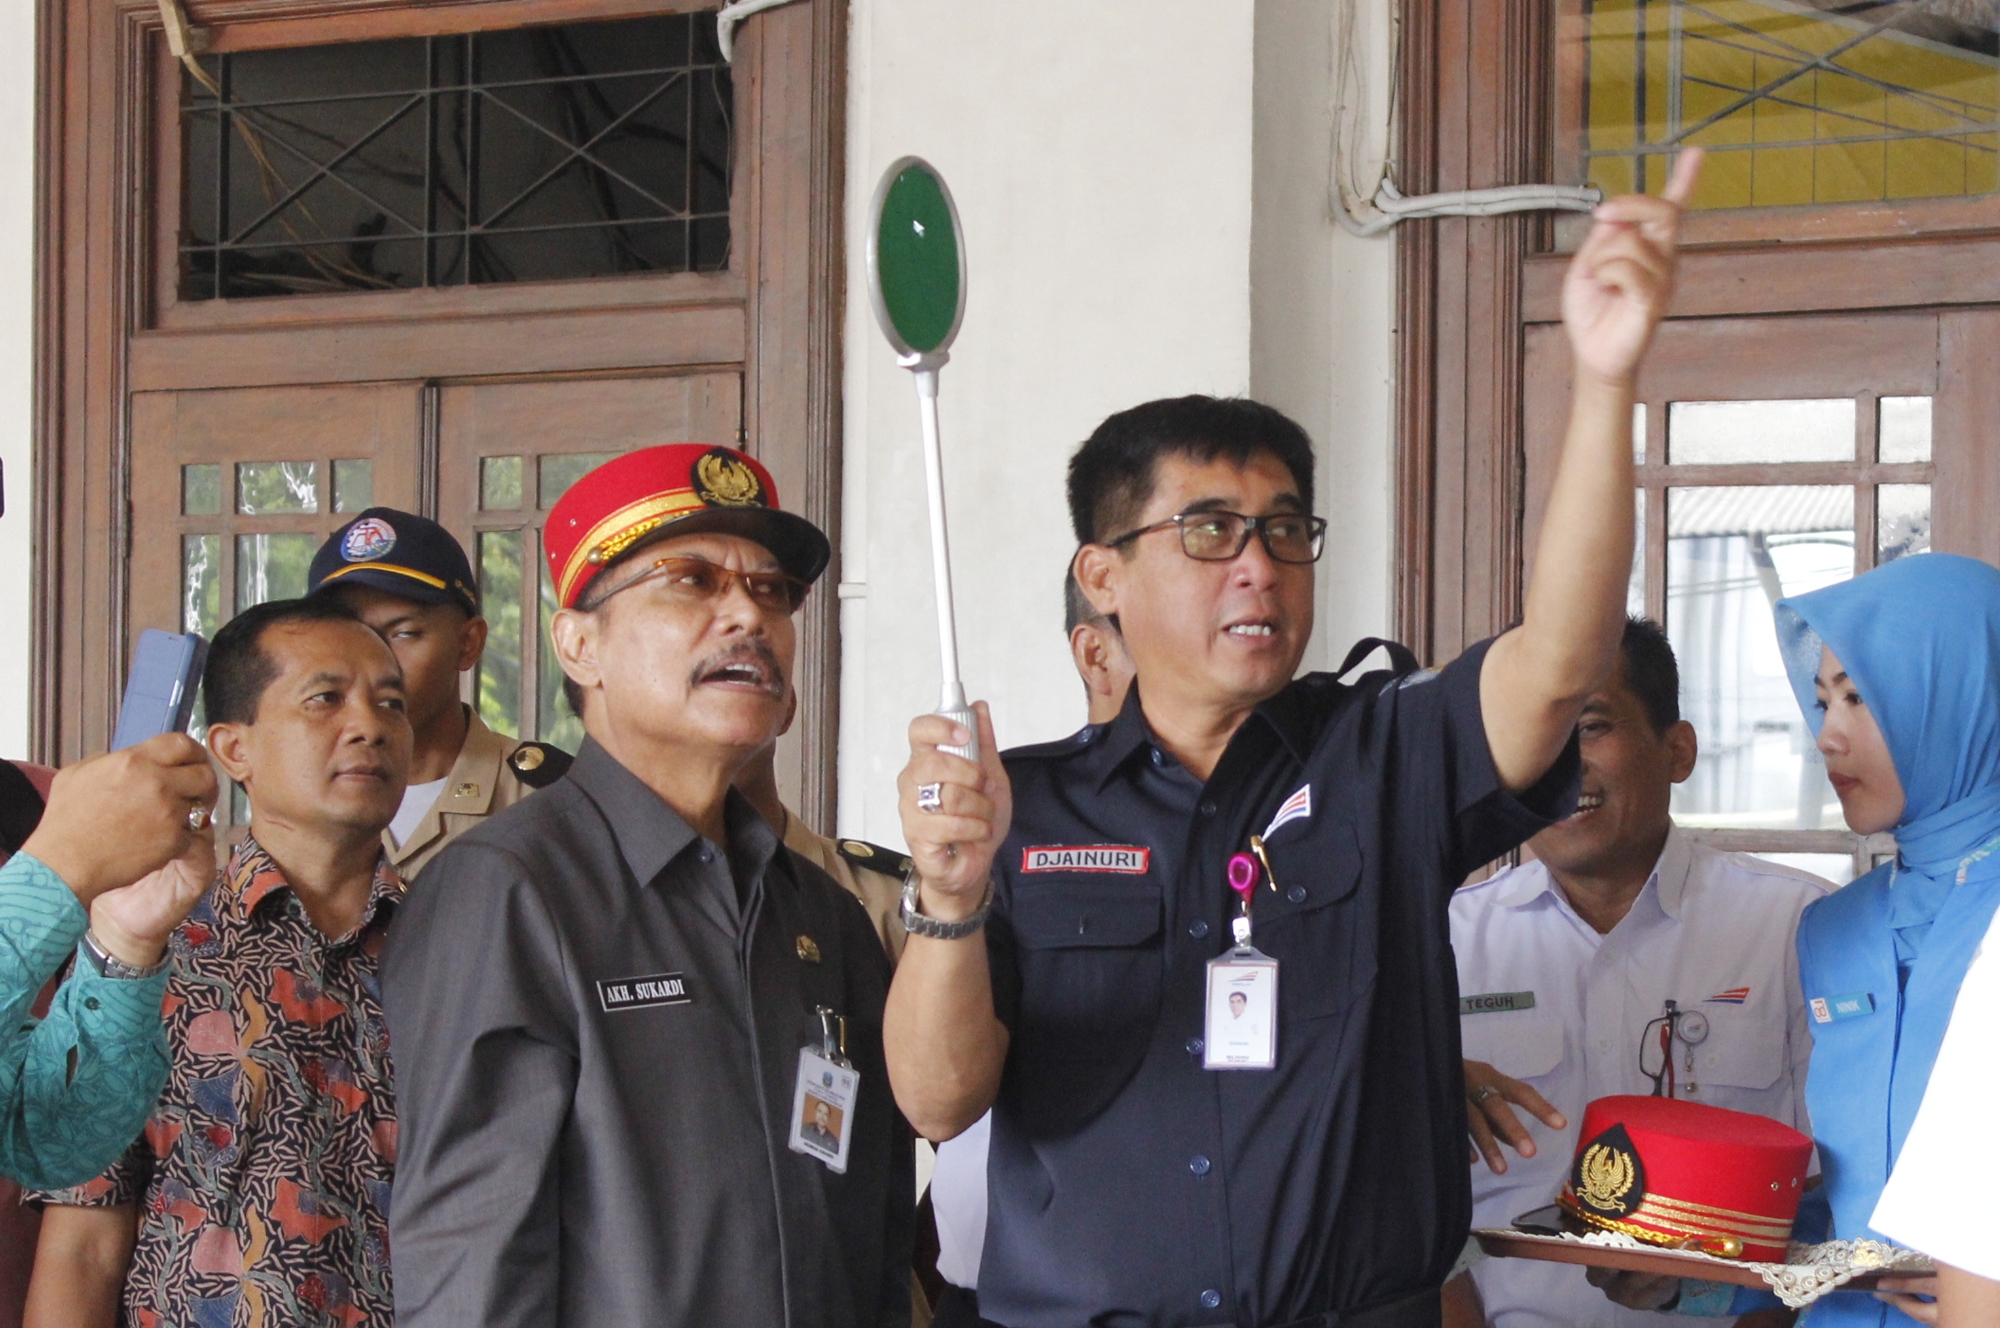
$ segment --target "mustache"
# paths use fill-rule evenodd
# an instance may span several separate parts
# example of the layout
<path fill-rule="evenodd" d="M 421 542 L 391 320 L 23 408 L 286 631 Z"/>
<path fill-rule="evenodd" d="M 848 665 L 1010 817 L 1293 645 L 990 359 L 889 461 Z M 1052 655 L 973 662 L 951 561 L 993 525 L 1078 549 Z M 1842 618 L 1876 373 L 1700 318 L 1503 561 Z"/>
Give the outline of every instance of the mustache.
<path fill-rule="evenodd" d="M 690 672 L 689 683 L 695 686 L 723 676 L 732 681 L 752 681 L 775 698 L 782 698 L 786 695 L 788 684 L 784 671 L 774 651 L 763 641 L 746 641 L 717 652 L 699 661 Z"/>

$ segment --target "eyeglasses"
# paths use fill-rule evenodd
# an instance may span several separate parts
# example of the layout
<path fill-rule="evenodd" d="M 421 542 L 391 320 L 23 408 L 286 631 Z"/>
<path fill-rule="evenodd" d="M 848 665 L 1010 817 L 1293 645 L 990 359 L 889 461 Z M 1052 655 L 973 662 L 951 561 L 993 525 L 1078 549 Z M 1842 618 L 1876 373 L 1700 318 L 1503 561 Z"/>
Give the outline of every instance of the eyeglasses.
<path fill-rule="evenodd" d="M 1181 513 L 1161 522 L 1135 530 L 1107 543 L 1107 547 L 1119 548 L 1145 535 L 1178 527 L 1184 554 L 1199 561 L 1231 561 L 1242 554 L 1253 532 L 1258 536 L 1267 554 L 1276 562 L 1296 565 L 1316 563 L 1323 550 L 1327 520 L 1294 512 L 1254 516 L 1223 510 Z"/>
<path fill-rule="evenodd" d="M 765 612 L 792 614 L 800 607 L 809 590 L 808 584 L 781 572 L 767 571 L 741 572 L 697 557 L 665 556 L 654 560 L 597 599 L 593 608 L 642 582 L 658 581 L 669 598 L 691 605 L 704 604 L 723 598 L 738 581 L 754 604 Z"/>
<path fill-rule="evenodd" d="M 1678 1094 L 1673 1051 L 1677 1042 L 1681 1045 L 1685 1068 L 1691 1078 L 1686 1088 L 1691 1092 L 1696 1091 L 1691 1079 L 1694 1068 L 1694 1048 L 1708 1036 L 1708 1019 L 1699 1010 L 1681 1010 L 1675 1000 L 1664 1001 L 1664 1013 L 1648 1022 L 1642 1030 L 1639 1049 L 1640 1073 L 1653 1084 L 1653 1096 L 1673 1098 Z"/>

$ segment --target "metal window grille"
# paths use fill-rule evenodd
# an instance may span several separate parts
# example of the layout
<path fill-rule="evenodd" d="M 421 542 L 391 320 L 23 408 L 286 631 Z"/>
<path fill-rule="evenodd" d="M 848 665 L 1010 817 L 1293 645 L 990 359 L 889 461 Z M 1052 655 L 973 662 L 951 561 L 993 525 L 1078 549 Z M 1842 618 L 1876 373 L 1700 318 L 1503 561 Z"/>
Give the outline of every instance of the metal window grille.
<path fill-rule="evenodd" d="M 1658 188 L 1675 152 L 1697 143 L 1711 155 L 1697 207 L 1737 207 L 1981 195 L 2000 187 L 2000 0 L 1585 0 L 1587 84 L 1582 103 L 1584 164 L 1590 182 L 1611 190 Z"/>
<path fill-rule="evenodd" d="M 209 56 L 183 89 L 185 179 L 179 291 L 185 300 L 582 278 L 641 272 L 715 271 L 729 264 L 732 86 L 709 13 Z"/>

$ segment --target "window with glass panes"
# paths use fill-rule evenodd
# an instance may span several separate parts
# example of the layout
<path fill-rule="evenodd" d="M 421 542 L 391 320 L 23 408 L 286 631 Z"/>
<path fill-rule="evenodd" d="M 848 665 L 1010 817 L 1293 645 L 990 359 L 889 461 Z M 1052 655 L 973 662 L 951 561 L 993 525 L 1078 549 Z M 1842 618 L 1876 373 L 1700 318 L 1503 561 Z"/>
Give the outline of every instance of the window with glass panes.
<path fill-rule="evenodd" d="M 1809 592 L 1897 558 L 1929 551 L 1932 531 L 1932 397 L 1862 394 L 1847 398 L 1669 401 L 1654 407 L 1661 428 L 1645 432 L 1639 479 L 1640 539 L 1634 569 L 1635 608 L 1664 623 L 1681 665 L 1682 714 L 1697 730 L 1702 753 L 1692 776 L 1673 791 L 1673 814 L 1682 827 L 1713 831 L 1842 831 L 1841 809 L 1782 665 L 1773 628 L 1773 607 L 1779 599 Z M 1852 878 L 1860 846 L 1844 851 L 1776 854 L 1836 881 Z M 1833 848 L 1816 833 L 1797 847 Z"/>

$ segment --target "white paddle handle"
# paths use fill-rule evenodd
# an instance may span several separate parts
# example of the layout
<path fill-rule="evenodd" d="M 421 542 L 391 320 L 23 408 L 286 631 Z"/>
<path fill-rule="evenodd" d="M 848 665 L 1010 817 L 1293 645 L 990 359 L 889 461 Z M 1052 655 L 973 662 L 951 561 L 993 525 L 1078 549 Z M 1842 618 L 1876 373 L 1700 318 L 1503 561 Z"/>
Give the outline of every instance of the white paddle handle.
<path fill-rule="evenodd" d="M 937 366 L 927 365 L 913 369 L 921 416 L 934 582 L 942 675 L 941 702 L 936 712 L 963 726 L 973 737 L 963 746 L 940 749 L 976 762 L 979 758 L 976 717 L 966 701 L 959 668 L 941 458 Z"/>

